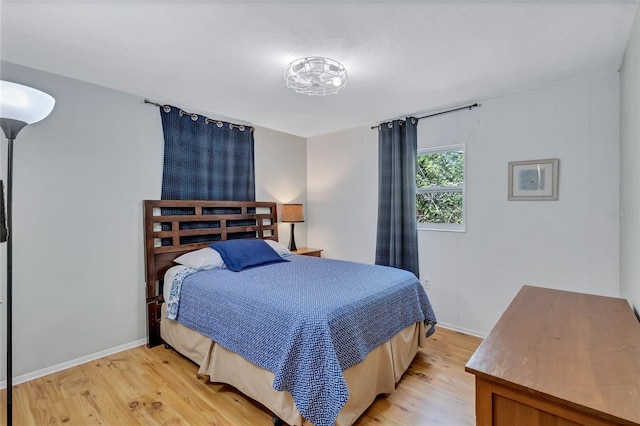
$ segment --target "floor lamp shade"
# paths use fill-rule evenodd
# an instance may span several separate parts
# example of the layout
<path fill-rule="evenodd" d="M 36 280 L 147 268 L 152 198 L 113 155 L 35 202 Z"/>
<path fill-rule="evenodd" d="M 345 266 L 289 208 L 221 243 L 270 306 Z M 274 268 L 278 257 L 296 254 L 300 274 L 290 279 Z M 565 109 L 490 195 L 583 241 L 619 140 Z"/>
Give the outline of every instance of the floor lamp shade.
<path fill-rule="evenodd" d="M 50 114 L 55 104 L 55 99 L 48 94 L 36 89 L 26 86 L 11 82 L 0 80 L 0 118 L 16 120 L 28 124 L 32 124 L 42 120 Z"/>
<path fill-rule="evenodd" d="M 7 383 L 7 397 L 6 402 L 7 426 L 12 426 L 12 274 L 12 186 L 13 164 L 13 143 L 21 129 L 28 125 L 42 120 L 50 114 L 55 104 L 54 98 L 46 93 L 30 87 L 11 82 L 0 80 L 0 125 L 8 141 L 7 174 L 6 229 L 4 219 L 0 225 L 0 235 L 5 236 L 7 245 L 6 303 L 7 323 L 6 321 L 7 357 L 6 379 Z M 4 195 L 1 201 L 1 208 L 4 213 Z M 0 180 L 0 189 L 4 186 Z"/>
<path fill-rule="evenodd" d="M 292 251 L 298 250 L 297 249 L 295 241 L 294 227 L 295 223 L 304 222 L 303 208 L 303 204 L 283 204 L 282 213 L 282 222 L 291 223 L 291 234 L 289 246 L 289 250 Z"/>

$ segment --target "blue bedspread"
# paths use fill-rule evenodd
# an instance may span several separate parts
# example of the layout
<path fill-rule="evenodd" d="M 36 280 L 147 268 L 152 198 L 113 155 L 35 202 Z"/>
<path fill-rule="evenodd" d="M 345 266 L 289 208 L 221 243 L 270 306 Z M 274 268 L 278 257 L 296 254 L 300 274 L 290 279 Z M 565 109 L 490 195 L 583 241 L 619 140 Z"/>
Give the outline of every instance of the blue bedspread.
<path fill-rule="evenodd" d="M 273 389 L 290 392 L 300 413 L 317 426 L 331 426 L 349 397 L 342 371 L 362 361 L 370 351 L 412 323 L 425 321 L 431 326 L 436 322 L 428 297 L 413 273 L 393 268 L 296 255 L 287 258 L 290 262 L 267 265 L 238 272 L 221 269 L 197 272 L 185 277 L 182 281 L 177 321 L 198 331 L 257 365 L 275 374 Z"/>

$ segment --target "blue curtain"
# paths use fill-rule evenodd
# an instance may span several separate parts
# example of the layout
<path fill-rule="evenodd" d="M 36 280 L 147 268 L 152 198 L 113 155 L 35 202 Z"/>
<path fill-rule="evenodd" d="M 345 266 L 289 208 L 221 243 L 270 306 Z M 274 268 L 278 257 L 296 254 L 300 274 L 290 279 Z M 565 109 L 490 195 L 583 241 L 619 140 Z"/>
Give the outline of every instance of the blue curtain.
<path fill-rule="evenodd" d="M 379 142 L 378 213 L 376 251 L 376 264 L 390 266 L 407 270 L 419 276 L 416 209 L 416 184 L 415 179 L 417 156 L 417 118 L 409 117 L 405 120 L 397 120 L 381 124 L 379 130 Z"/>
<path fill-rule="evenodd" d="M 255 201 L 254 141 L 253 130 L 250 126 L 241 126 L 209 119 L 198 115 L 185 113 L 178 108 L 165 106 L 160 108 L 165 142 L 164 153 L 164 163 L 161 198 L 173 200 L 216 200 Z"/>
<path fill-rule="evenodd" d="M 160 111 L 164 136 L 164 154 L 161 199 L 172 200 L 210 200 L 255 201 L 254 139 L 252 127 L 239 125 L 213 120 L 169 106 L 161 106 Z M 220 239 L 220 234 L 183 237 L 182 243 L 214 242 Z M 180 229 L 213 228 L 221 226 L 216 222 L 195 224 L 188 222 L 180 223 Z M 184 215 L 195 214 L 191 209 L 161 209 L 161 215 Z M 227 221 L 227 226 L 256 226 L 256 220 Z M 227 235 L 229 239 L 255 237 L 255 232 L 240 232 Z M 241 213 L 232 209 L 219 209 L 206 214 L 220 214 Z M 164 238 L 161 245 L 171 245 L 171 238 Z M 170 230 L 170 224 L 162 224 L 162 230 Z M 256 209 L 249 209 L 248 213 L 254 213 Z"/>

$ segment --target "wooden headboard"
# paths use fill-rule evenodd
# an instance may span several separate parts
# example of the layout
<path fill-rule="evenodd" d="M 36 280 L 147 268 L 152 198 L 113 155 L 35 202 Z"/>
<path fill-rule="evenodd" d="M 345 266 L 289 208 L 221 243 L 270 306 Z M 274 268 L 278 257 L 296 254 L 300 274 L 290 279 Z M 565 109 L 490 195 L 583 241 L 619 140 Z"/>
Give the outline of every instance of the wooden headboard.
<path fill-rule="evenodd" d="M 152 347 L 162 343 L 160 335 L 160 324 L 161 306 L 164 301 L 162 294 L 163 281 L 165 272 L 174 265 L 173 260 L 186 252 L 205 247 L 214 242 L 242 238 L 254 238 L 278 240 L 276 202 L 232 201 L 144 200 L 145 262 L 146 298 L 147 310 L 148 346 Z"/>

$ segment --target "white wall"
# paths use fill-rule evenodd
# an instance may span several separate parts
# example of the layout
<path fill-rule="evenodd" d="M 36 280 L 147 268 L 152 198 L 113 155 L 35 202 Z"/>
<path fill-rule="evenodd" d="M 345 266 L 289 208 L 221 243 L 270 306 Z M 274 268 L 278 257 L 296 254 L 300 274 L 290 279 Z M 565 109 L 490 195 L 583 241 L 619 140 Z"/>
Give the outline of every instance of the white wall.
<path fill-rule="evenodd" d="M 465 142 L 467 146 L 467 233 L 419 231 L 420 278 L 430 278 L 431 287 L 428 291 L 439 321 L 459 329 L 483 334 L 488 332 L 522 285 L 527 284 L 615 296 L 619 293 L 618 266 L 618 218 L 611 215 L 618 207 L 618 73 L 610 73 L 568 83 L 483 101 L 481 107 L 419 121 L 419 148 Z M 377 132 L 362 127 L 308 139 L 308 203 L 314 219 L 308 230 L 309 245 L 325 248 L 327 255 L 374 263 L 375 233 L 377 171 Z M 553 202 L 507 202 L 507 161 L 549 158 L 560 158 L 560 200 Z"/>
<path fill-rule="evenodd" d="M 263 201 L 276 201 L 278 205 L 278 217 L 281 217 L 281 204 L 290 203 L 302 203 L 306 222 L 295 224 L 295 230 L 296 246 L 301 247 L 307 246 L 307 224 L 309 220 L 306 205 L 307 201 L 306 180 L 307 173 L 306 150 L 306 139 L 262 127 L 256 127 L 255 134 L 255 148 L 256 200 Z M 288 245 L 290 237 L 290 223 L 280 223 L 278 229 L 279 239 L 283 244 Z"/>
<path fill-rule="evenodd" d="M 620 209 L 621 215 L 621 295 L 629 300 L 637 312 L 640 312 L 640 265 L 638 261 L 640 257 L 640 193 L 638 188 L 640 180 L 640 129 L 640 71 L 640 7 L 638 7 L 634 23 L 625 53 L 621 73 L 621 132 L 620 147 L 621 159 L 620 163 L 621 177 L 620 183 L 621 199 Z"/>
<path fill-rule="evenodd" d="M 157 108 L 145 105 L 140 97 L 2 61 L 1 78 L 39 88 L 56 98 L 55 110 L 45 121 L 24 128 L 16 140 L 14 152 L 14 377 L 65 363 L 146 338 L 146 315 L 144 287 L 142 200 L 160 198 L 163 146 L 162 128 Z M 256 195 L 260 201 L 306 201 L 306 150 L 304 139 L 258 127 L 255 131 Z M 2 136 L 0 150 L 2 174 L 6 175 L 6 139 Z M 5 245 L 0 245 L 0 264 L 5 265 Z M 4 351 L 2 350 L 2 378 L 6 377 Z M 301 228 L 296 235 L 301 242 L 307 240 Z M 2 334 L 6 313 L 2 304 Z M 5 299 L 6 279 L 3 275 L 2 290 Z"/>
<path fill-rule="evenodd" d="M 378 172 L 377 131 L 362 127 L 308 139 L 307 144 L 307 192 L 309 219 L 308 230 L 309 246 L 322 248 L 324 257 L 368 263 L 374 263 L 376 242 Z"/>

